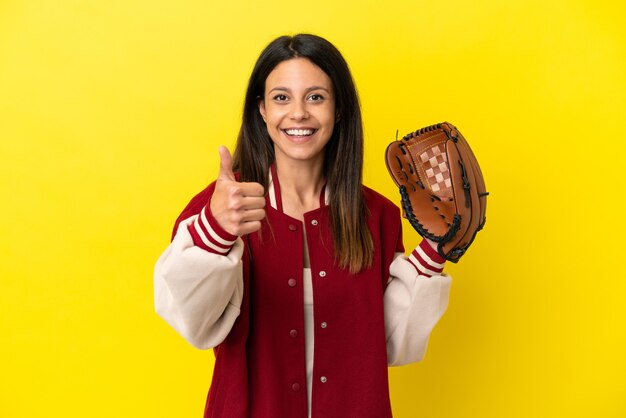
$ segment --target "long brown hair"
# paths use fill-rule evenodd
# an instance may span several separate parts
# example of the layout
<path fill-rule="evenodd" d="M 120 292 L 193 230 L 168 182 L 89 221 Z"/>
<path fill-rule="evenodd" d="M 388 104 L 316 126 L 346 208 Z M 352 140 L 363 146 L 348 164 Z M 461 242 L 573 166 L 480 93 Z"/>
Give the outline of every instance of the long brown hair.
<path fill-rule="evenodd" d="M 368 215 L 362 192 L 363 138 L 362 120 L 358 95 L 348 65 L 336 47 L 322 37 L 308 34 L 300 34 L 293 36 L 282 36 L 271 42 L 263 51 L 257 61 L 250 77 L 245 99 L 241 126 L 234 155 L 233 169 L 239 171 L 242 181 L 261 183 L 267 190 L 269 169 L 275 158 L 273 143 L 258 109 L 258 100 L 264 96 L 265 82 L 272 70 L 281 62 L 298 57 L 306 58 L 322 69 L 332 80 L 336 98 L 337 123 L 325 150 L 323 170 L 330 196 L 329 202 L 330 216 L 336 263 L 353 274 L 371 265 L 374 253 L 372 236 L 366 221 Z"/>

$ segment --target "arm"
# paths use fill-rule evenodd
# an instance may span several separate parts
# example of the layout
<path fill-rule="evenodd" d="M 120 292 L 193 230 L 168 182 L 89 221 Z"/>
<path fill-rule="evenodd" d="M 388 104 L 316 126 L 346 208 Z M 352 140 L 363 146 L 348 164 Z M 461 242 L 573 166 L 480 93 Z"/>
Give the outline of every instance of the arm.
<path fill-rule="evenodd" d="M 243 275 L 241 258 L 244 251 L 243 241 L 238 237 L 258 230 L 265 215 L 264 187 L 257 183 L 239 183 L 232 169 L 232 159 L 226 147 L 220 147 L 220 172 L 216 181 L 193 199 L 178 219 L 172 242 L 156 263 L 154 276 L 155 296 L 155 309 L 176 331 L 195 347 L 204 349 L 217 346 L 226 338 L 239 314 L 243 297 Z"/>
<path fill-rule="evenodd" d="M 158 260 L 154 272 L 155 309 L 157 313 L 193 346 L 202 349 L 213 348 L 225 339 L 239 314 L 243 295 L 242 256 L 244 247 L 241 239 L 230 235 L 215 224 L 212 215 L 204 208 L 199 215 L 193 215 L 179 223 L 172 242 Z"/>
<path fill-rule="evenodd" d="M 388 359 L 389 366 L 397 366 L 422 360 L 425 354 L 430 333 L 447 308 L 451 281 L 450 277 L 442 273 L 444 261 L 425 239 L 407 258 L 403 253 L 397 253 L 390 267 L 390 278 L 384 294 L 385 319 Z"/>

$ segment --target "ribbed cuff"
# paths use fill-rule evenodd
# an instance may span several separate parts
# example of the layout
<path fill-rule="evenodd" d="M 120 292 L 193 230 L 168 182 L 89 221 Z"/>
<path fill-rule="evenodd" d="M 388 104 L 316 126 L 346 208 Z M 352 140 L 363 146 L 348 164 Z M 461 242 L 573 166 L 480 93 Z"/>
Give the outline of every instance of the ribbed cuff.
<path fill-rule="evenodd" d="M 422 240 L 420 244 L 415 248 L 408 258 L 409 262 L 413 265 L 420 275 L 430 277 L 434 275 L 440 275 L 444 269 L 445 259 L 438 254 L 430 245 L 426 240 Z"/>
<path fill-rule="evenodd" d="M 218 254 L 225 255 L 228 253 L 236 241 L 237 237 L 224 230 L 215 219 L 211 212 L 208 204 L 202 210 L 196 220 L 187 227 L 195 245 L 207 251 Z"/>

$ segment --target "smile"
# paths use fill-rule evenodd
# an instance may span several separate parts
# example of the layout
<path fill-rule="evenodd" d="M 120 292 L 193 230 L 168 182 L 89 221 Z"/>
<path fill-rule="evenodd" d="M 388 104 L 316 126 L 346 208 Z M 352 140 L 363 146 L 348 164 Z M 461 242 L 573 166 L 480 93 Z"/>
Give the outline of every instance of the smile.
<path fill-rule="evenodd" d="M 283 131 L 288 135 L 291 136 L 309 136 L 313 134 L 317 130 L 311 129 L 287 129 Z"/>

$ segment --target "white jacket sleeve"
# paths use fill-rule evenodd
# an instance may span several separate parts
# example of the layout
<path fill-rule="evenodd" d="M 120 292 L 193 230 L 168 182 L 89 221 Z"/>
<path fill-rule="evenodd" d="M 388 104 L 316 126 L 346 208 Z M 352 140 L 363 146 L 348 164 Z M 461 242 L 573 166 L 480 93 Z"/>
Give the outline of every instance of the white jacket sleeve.
<path fill-rule="evenodd" d="M 195 215 L 181 222 L 172 242 L 158 260 L 154 272 L 155 311 L 194 347 L 202 349 L 212 348 L 219 344 L 226 338 L 239 314 L 243 296 L 243 282 L 242 267 L 243 241 L 238 237 L 228 255 L 215 254 L 195 245 L 187 228 L 199 217 Z"/>
<path fill-rule="evenodd" d="M 421 249 L 419 245 L 409 258 L 398 252 L 390 267 L 390 278 L 384 294 L 385 320 L 388 360 L 389 366 L 398 366 L 422 360 L 425 354 L 430 334 L 436 324 L 447 309 L 451 282 L 451 277 L 442 273 L 443 265 L 432 261 Z M 416 255 L 420 259 L 421 263 L 415 259 Z M 423 268 L 426 264 L 431 268 Z"/>

